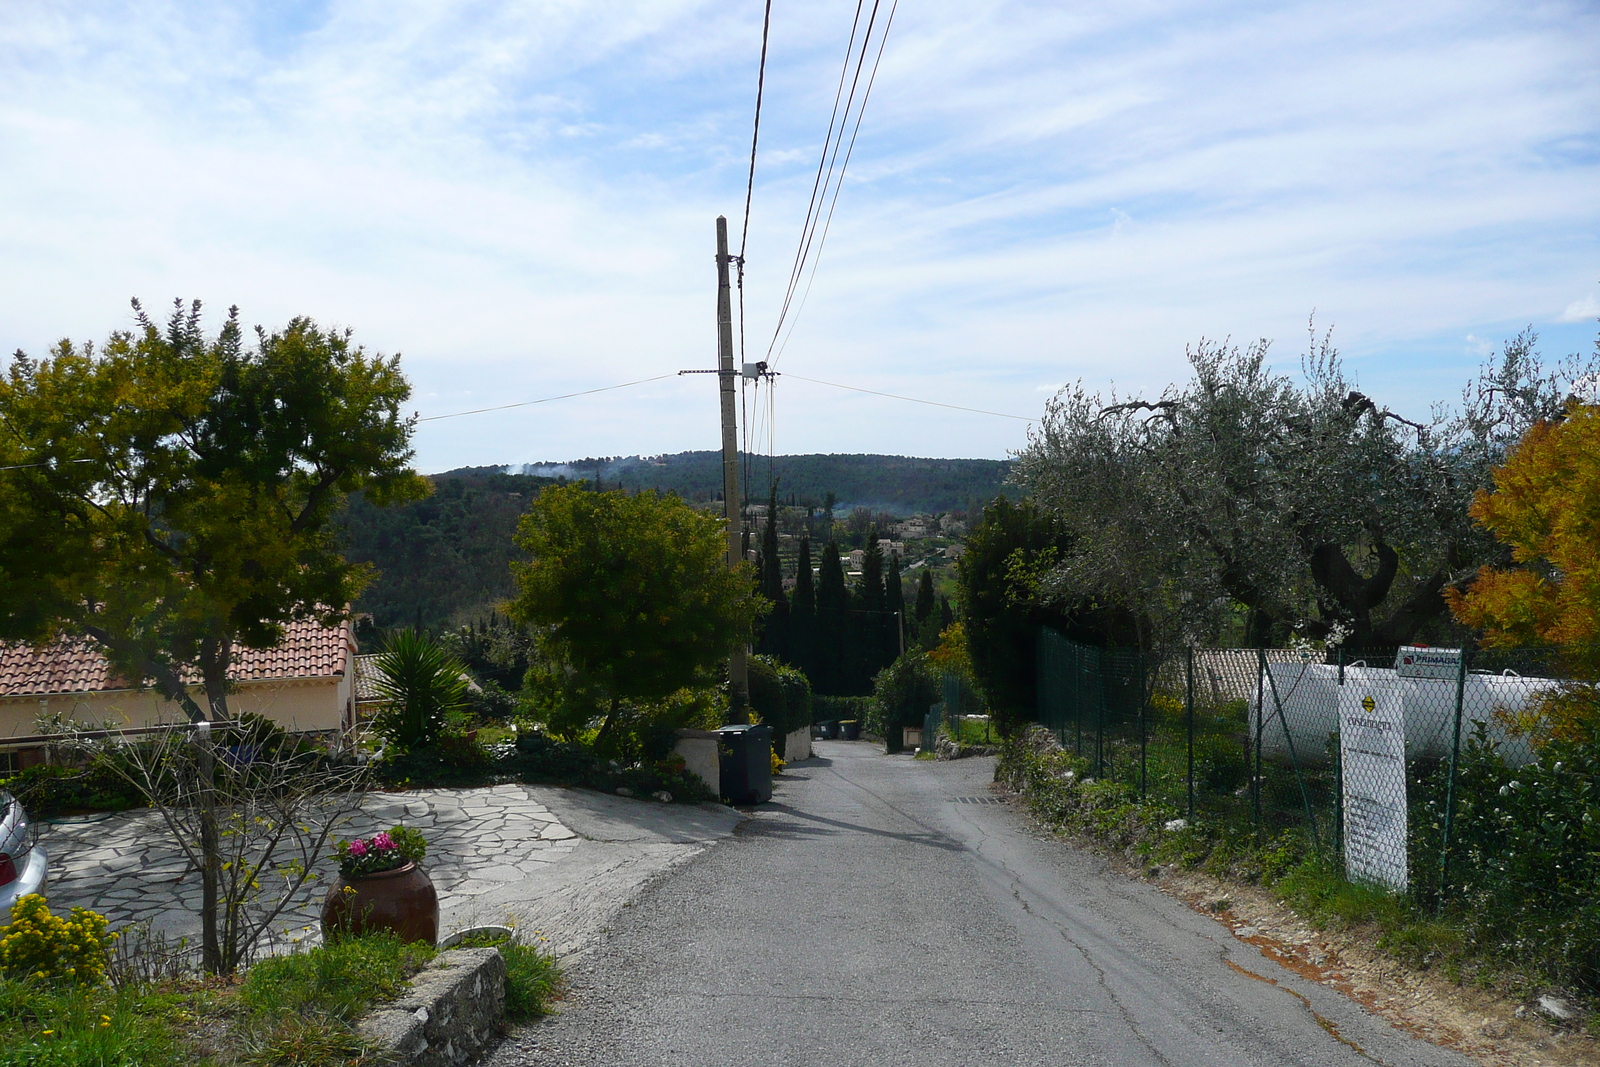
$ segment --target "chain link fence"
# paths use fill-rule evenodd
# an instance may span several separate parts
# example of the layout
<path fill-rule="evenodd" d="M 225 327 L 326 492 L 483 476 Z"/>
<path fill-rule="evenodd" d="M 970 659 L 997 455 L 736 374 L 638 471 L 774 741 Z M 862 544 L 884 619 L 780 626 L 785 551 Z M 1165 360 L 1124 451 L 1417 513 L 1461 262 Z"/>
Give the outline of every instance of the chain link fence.
<path fill-rule="evenodd" d="M 1292 650 L 1191 648 L 1166 656 L 1084 645 L 1045 628 L 1039 635 L 1037 720 L 1086 763 L 1085 774 L 1119 782 L 1192 818 L 1253 833 L 1302 832 L 1319 854 L 1345 854 L 1352 844 L 1379 865 L 1361 873 L 1437 901 L 1472 890 L 1484 868 L 1499 870 L 1494 823 L 1504 828 L 1506 805 L 1497 803 L 1535 768 L 1545 776 L 1567 774 L 1571 788 L 1581 787 L 1595 809 L 1545 813 L 1543 817 L 1600 820 L 1600 781 L 1573 768 L 1538 767 L 1528 728 L 1539 705 L 1567 684 L 1552 650 L 1482 651 L 1418 650 L 1407 663 L 1393 650 L 1339 650 L 1330 654 Z M 1341 707 L 1351 732 L 1341 743 Z"/>

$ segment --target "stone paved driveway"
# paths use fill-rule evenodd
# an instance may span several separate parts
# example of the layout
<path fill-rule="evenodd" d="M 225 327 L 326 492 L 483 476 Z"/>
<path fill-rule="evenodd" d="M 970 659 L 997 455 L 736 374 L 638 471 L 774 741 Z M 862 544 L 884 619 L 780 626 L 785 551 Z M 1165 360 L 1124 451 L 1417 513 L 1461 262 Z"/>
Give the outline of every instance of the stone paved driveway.
<path fill-rule="evenodd" d="M 573 852 L 580 840 L 543 802 L 551 791 L 518 784 L 475 789 L 373 793 L 363 804 L 362 815 L 340 833 L 368 835 L 401 821 L 420 830 L 428 840 L 427 871 L 440 895 L 443 933 L 482 921 L 504 922 L 508 916 L 504 901 L 520 896 L 515 887 L 532 881 Z M 198 873 L 192 871 L 154 810 L 66 818 L 41 825 L 41 840 L 50 855 L 49 899 L 57 910 L 79 905 L 101 912 L 116 926 L 146 922 L 170 940 L 187 937 L 191 945 L 199 944 L 199 922 L 195 910 L 200 894 Z M 308 883 L 274 929 L 274 940 L 281 945 L 318 937 L 317 914 L 336 869 L 330 857 L 319 866 L 320 879 Z"/>

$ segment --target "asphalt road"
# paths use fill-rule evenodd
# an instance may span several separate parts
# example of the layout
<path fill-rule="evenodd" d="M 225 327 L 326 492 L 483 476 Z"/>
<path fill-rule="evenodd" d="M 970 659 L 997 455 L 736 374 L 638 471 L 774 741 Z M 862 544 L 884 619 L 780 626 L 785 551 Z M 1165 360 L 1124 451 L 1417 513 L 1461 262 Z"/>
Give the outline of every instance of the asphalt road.
<path fill-rule="evenodd" d="M 817 759 L 791 768 L 769 803 L 737 832 L 649 888 L 569 973 L 571 993 L 557 1016 L 513 1034 L 488 1061 L 494 1065 L 696 1065 L 1067 1065 L 1446 1065 L 1466 1067 L 1468 1059 L 1412 1038 L 1338 994 L 1281 968 L 1218 924 L 1154 889 L 1110 870 L 1103 861 L 1035 833 L 1024 816 L 1002 805 L 956 798 L 988 798 L 992 761 L 914 762 L 861 743 L 821 742 Z"/>

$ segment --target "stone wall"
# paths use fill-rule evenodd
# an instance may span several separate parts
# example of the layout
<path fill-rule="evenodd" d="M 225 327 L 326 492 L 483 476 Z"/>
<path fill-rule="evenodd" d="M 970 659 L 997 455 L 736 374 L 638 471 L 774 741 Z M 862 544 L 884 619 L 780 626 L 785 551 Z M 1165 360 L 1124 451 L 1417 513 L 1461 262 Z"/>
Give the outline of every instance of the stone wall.
<path fill-rule="evenodd" d="M 411 989 L 399 999 L 378 1008 L 357 1023 L 359 1034 L 382 1050 L 386 1061 L 410 1067 L 456 1067 L 473 1059 L 497 1035 L 504 1016 L 507 972 L 504 960 L 495 948 L 445 950 L 412 979 Z"/>

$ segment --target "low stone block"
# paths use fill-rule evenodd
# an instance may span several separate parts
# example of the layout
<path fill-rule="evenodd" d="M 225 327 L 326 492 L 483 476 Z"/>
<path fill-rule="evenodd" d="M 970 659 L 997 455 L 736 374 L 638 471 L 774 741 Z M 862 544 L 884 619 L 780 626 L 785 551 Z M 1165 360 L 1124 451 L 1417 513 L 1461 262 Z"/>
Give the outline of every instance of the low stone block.
<path fill-rule="evenodd" d="M 399 999 L 376 1009 L 357 1023 L 356 1030 L 381 1050 L 388 1061 L 408 1067 L 456 1067 L 473 1059 L 496 1035 L 504 1016 L 507 972 L 504 960 L 495 948 L 449 950 L 441 953 L 411 981 L 411 989 Z"/>

